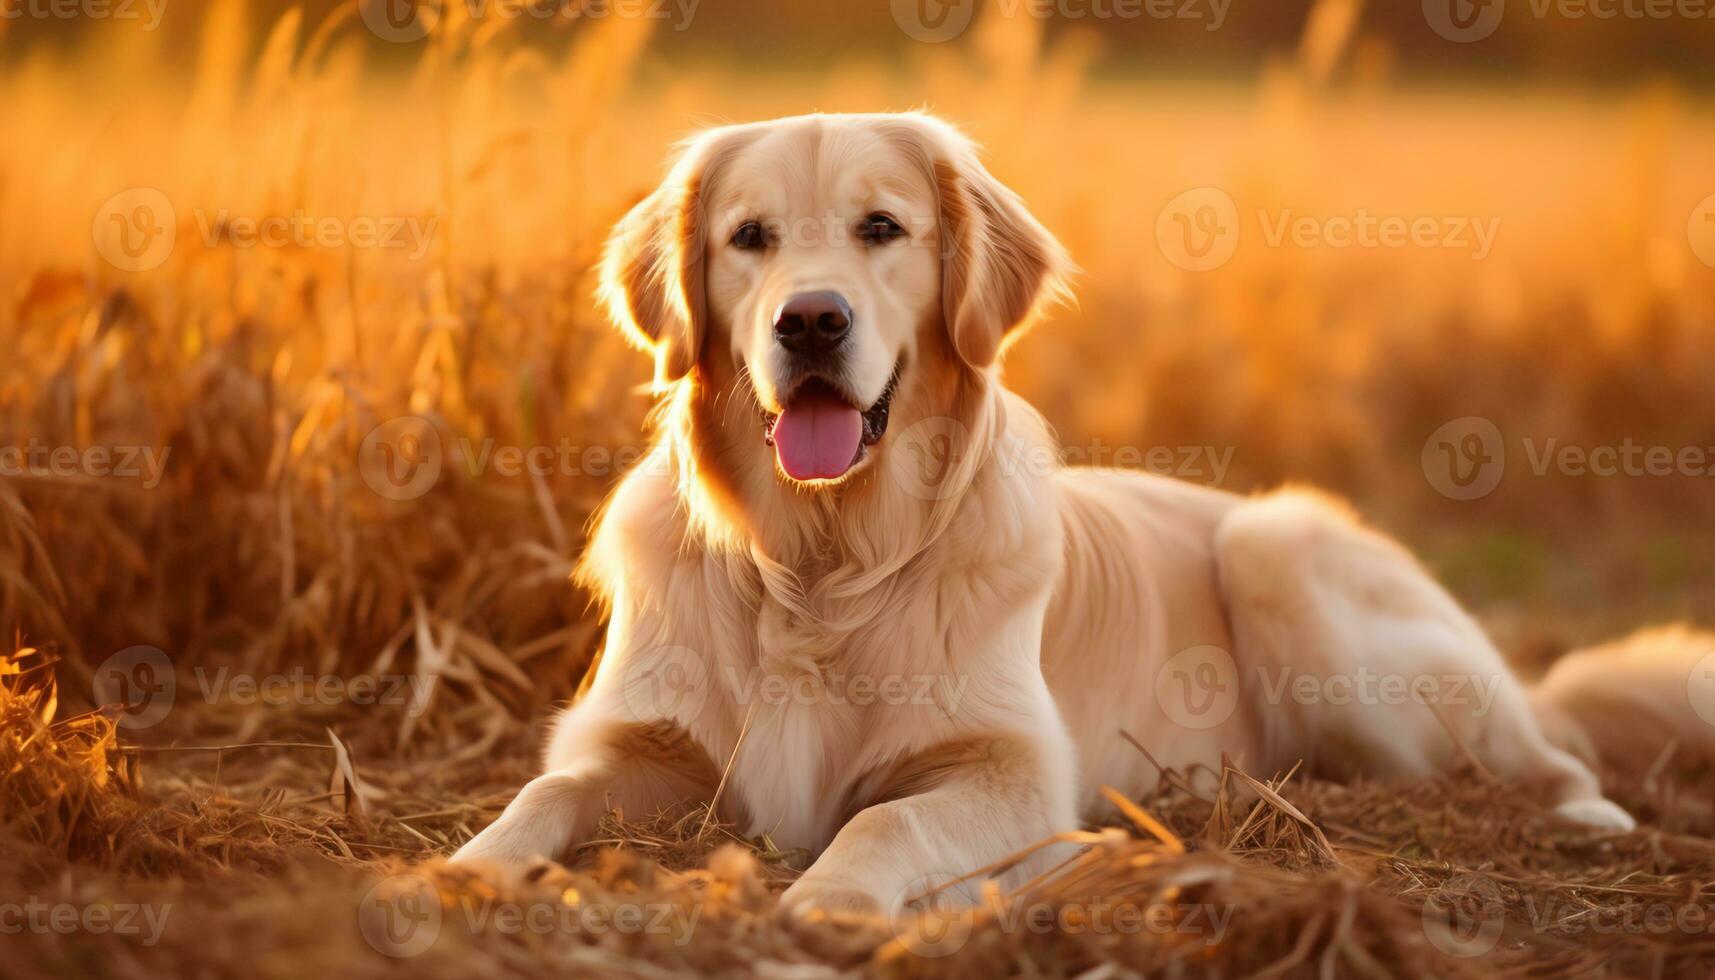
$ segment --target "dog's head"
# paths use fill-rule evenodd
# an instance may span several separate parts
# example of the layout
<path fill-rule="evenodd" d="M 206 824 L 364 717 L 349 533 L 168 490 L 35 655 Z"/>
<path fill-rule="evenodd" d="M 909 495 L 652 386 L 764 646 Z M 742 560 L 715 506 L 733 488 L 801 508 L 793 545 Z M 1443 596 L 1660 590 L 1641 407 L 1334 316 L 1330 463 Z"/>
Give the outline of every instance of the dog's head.
<path fill-rule="evenodd" d="M 666 181 L 623 220 L 610 238 L 602 268 L 602 294 L 615 321 L 656 357 L 657 383 L 692 381 L 755 403 L 762 418 L 750 434 L 757 452 L 772 452 L 779 475 L 794 483 L 823 487 L 845 479 L 869 461 L 901 399 L 945 397 L 951 386 L 930 382 L 953 374 L 984 379 L 1007 339 L 1029 321 L 1044 299 L 1061 295 L 1067 262 L 1060 247 L 1011 192 L 985 170 L 970 142 L 944 123 L 921 114 L 807 116 L 710 130 L 687 143 Z M 937 414 L 935 405 L 915 405 L 913 415 Z"/>

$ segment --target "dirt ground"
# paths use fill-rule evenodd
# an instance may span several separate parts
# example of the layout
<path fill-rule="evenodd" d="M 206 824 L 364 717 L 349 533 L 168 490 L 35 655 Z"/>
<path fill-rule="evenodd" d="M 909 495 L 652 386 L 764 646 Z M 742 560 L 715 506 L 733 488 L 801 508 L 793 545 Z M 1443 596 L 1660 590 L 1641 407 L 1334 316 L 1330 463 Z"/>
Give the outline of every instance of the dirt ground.
<path fill-rule="evenodd" d="M 776 899 L 802 857 L 712 823 L 705 812 L 608 814 L 598 838 L 561 864 L 520 871 L 445 869 L 442 858 L 494 815 L 531 769 L 527 731 L 477 752 L 390 758 L 378 752 L 383 714 L 354 712 L 289 732 L 251 721 L 225 737 L 140 745 L 106 713 L 56 717 L 52 666 L 40 652 L 24 651 L 8 660 L 0 709 L 0 790 L 9 829 L 0 863 L 0 909 L 7 977 L 604 975 L 654 977 L 691 973 L 805 977 L 845 975 L 1196 976 L 1707 976 L 1715 961 L 1715 796 L 1708 768 L 1678 765 L 1669 753 L 1650 773 L 1609 774 L 1610 793 L 1641 819 L 1637 832 L 1602 835 L 1550 819 L 1529 787 L 1498 784 L 1476 769 L 1427 783 L 1343 785 L 1294 777 L 1261 783 L 1242 772 L 1171 774 L 1160 793 L 1129 805 L 1127 826 L 1088 829 L 1080 857 L 1011 894 L 989 888 L 985 907 L 957 912 L 926 896 L 893 917 L 792 921 L 776 913 Z"/>

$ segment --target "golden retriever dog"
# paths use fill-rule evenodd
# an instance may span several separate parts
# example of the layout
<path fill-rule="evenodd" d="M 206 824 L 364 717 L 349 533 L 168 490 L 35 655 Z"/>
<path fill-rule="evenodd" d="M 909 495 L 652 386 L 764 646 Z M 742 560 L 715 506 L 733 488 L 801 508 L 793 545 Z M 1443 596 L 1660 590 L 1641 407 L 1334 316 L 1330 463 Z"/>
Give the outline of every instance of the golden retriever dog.
<path fill-rule="evenodd" d="M 981 869 L 1054 834 L 1106 816 L 1101 786 L 1143 795 L 1166 767 L 1220 767 L 1224 755 L 1271 774 L 1303 761 L 1320 772 L 1399 778 L 1478 761 L 1498 777 L 1542 786 L 1559 816 L 1607 832 L 1632 828 L 1632 817 L 1604 797 L 1591 767 L 1560 744 L 1597 745 L 1572 707 L 1538 706 L 1475 622 L 1405 551 L 1325 496 L 1298 490 L 1248 498 L 1138 472 L 1061 467 L 1049 426 L 998 381 L 998 355 L 1044 305 L 1065 297 L 1069 257 L 956 129 L 924 114 L 810 115 L 710 130 L 687 142 L 666 180 L 615 229 L 602 263 L 602 296 L 615 320 L 655 357 L 660 396 L 652 451 L 620 483 L 600 515 L 579 572 L 611 616 L 588 690 L 554 722 L 542 773 L 454 858 L 514 863 L 561 855 L 588 836 L 609 807 L 635 816 L 680 803 L 711 803 L 721 818 L 814 858 L 782 899 L 788 909 L 895 909 L 915 882 Z M 1568 705 L 1612 673 L 1598 668 L 1566 683 Z M 1548 737 L 1537 711 L 1552 711 L 1559 744 Z M 1041 869 L 1041 859 L 1009 871 L 1012 881 Z"/>

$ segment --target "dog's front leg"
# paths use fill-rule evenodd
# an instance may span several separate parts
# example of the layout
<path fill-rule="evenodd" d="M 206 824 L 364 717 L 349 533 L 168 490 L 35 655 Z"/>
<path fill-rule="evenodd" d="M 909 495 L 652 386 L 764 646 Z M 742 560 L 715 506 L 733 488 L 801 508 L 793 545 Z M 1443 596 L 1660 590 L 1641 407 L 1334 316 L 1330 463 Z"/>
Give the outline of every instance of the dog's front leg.
<path fill-rule="evenodd" d="M 615 806 L 637 818 L 678 803 L 712 800 L 720 774 L 709 754 L 669 712 L 665 717 L 645 719 L 654 712 L 635 710 L 642 698 L 616 696 L 619 686 L 598 681 L 596 690 L 557 720 L 547 753 L 548 771 L 527 783 L 496 820 L 467 843 L 451 859 L 456 862 L 474 859 L 513 864 L 559 857 L 574 844 L 589 837 L 602 813 Z"/>
<path fill-rule="evenodd" d="M 861 810 L 843 827 L 821 857 L 783 894 L 782 905 L 795 913 L 817 908 L 894 912 L 921 892 L 1002 860 L 1051 835 L 1077 827 L 1070 745 L 1054 724 L 1026 735 L 1003 734 L 968 738 L 918 754 L 895 771 L 882 801 Z M 1013 871 L 1008 880 L 1023 880 L 1046 863 L 1048 851 Z M 974 895 L 974 885 L 958 892 L 966 900 Z"/>

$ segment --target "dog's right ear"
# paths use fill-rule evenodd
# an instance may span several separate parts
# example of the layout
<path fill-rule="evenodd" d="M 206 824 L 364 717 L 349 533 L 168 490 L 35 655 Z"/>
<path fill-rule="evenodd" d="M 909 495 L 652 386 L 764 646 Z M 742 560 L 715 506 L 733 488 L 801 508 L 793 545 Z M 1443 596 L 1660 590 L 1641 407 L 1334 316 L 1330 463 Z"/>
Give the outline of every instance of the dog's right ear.
<path fill-rule="evenodd" d="M 662 185 L 640 202 L 611 230 L 601 262 L 599 295 L 611 319 L 635 345 L 654 354 L 656 385 L 678 381 L 690 373 L 698 360 L 706 330 L 706 305 L 703 270 L 706 237 L 703 193 L 714 161 L 724 155 L 719 130 L 696 138 L 687 145 Z"/>
<path fill-rule="evenodd" d="M 886 131 L 909 156 L 915 158 L 935 193 L 942 252 L 943 315 L 954 350 L 973 369 L 992 366 L 1006 342 L 1016 337 L 1046 306 L 1069 299 L 1067 281 L 1076 268 L 1058 241 L 1031 215 L 1018 195 L 1002 184 L 981 163 L 975 145 L 953 127 L 930 116 L 912 113 L 897 116 Z"/>

